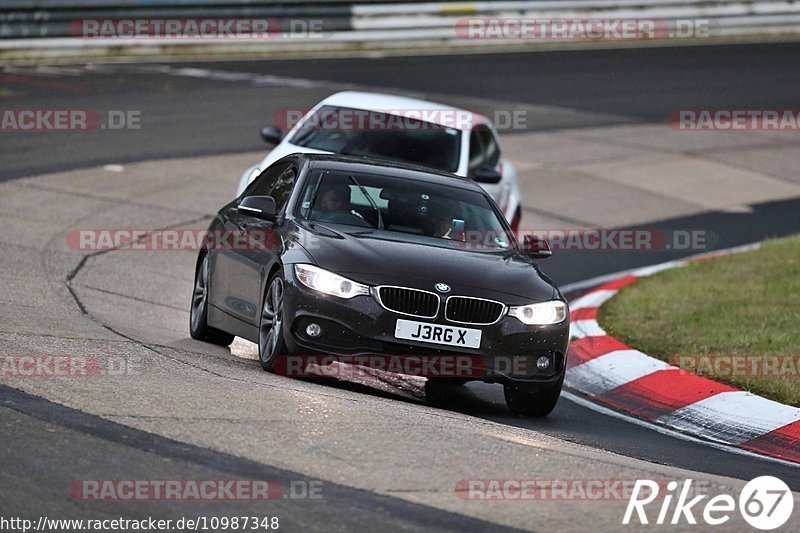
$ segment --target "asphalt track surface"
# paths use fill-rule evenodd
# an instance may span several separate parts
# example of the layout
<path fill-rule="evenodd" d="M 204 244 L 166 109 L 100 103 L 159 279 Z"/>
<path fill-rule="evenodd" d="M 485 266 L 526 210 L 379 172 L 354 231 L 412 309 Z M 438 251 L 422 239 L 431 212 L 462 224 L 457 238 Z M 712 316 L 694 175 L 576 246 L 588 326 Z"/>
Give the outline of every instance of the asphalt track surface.
<path fill-rule="evenodd" d="M 681 106 L 793 108 L 800 74 L 800 44 L 742 46 L 406 58 L 203 63 L 173 66 L 275 75 L 282 79 L 256 87 L 217 79 L 167 76 L 130 65 L 89 72 L 77 65 L 72 73 L 43 76 L 17 69 L 1 73 L 6 107 L 119 109 L 141 110 L 145 126 L 142 130 L 75 134 L 53 133 L 2 135 L 0 180 L 110 163 L 261 150 L 257 129 L 268 123 L 276 109 L 308 107 L 338 86 L 381 87 L 467 99 L 476 98 L 503 109 L 511 102 L 528 105 L 538 119 L 528 126 L 531 130 L 664 121 L 665 113 Z M 182 443 L 87 414 L 5 386 L 0 386 L 0 422 L 4 433 L 3 507 L 33 516 L 45 509 L 66 513 L 86 507 L 47 487 L 74 479 L 76 465 L 91 464 L 94 471 L 113 471 L 114 466 L 136 464 L 138 478 L 213 478 L 225 475 L 298 480 L 303 476 L 258 462 Z M 800 490 L 800 470 L 680 440 L 589 409 L 563 399 L 552 417 L 542 421 L 509 417 L 499 388 L 477 383 L 462 388 L 442 387 L 428 398 L 434 406 L 658 464 L 745 480 L 764 474 L 780 476 L 795 490 Z M 345 479 L 341 485 L 329 484 L 324 501 L 310 508 L 307 502 L 278 501 L 271 509 L 290 525 L 318 531 L 329 528 L 354 529 L 368 519 L 372 525 L 400 529 L 488 530 L 500 526 L 423 505 L 348 487 Z M 800 231 L 800 199 L 757 205 L 748 213 L 710 212 L 658 222 L 663 228 L 712 228 L 720 238 L 720 248 Z M 611 272 L 675 258 L 676 254 L 596 254 L 590 262 L 568 251 L 554 257 L 544 268 L 560 283 L 570 283 Z M 162 503 L 136 507 L 135 515 L 158 513 L 161 519 L 185 514 L 183 507 Z M 336 385 L 347 390 L 402 402 L 414 401 L 359 385 Z M 299 88 L 283 87 L 283 78 L 319 81 Z M 131 507 L 109 504 L 102 508 L 103 514 L 128 513 Z M 231 515 L 242 508 L 221 502 L 213 513 Z"/>
<path fill-rule="evenodd" d="M 796 88 L 800 82 L 800 43 L 775 44 L 442 56 L 391 57 L 376 59 L 328 59 L 210 62 L 178 64 L 234 72 L 252 72 L 280 77 L 323 81 L 362 87 L 409 90 L 439 96 L 481 98 L 481 110 L 508 109 L 508 102 L 538 106 L 526 126 L 529 131 L 623 123 L 663 122 L 668 111 L 681 108 L 791 108 L 796 102 Z M 258 86 L 220 80 L 170 77 L 142 72 L 133 68 L 116 67 L 106 76 L 85 77 L 79 68 L 49 77 L 29 74 L 24 67 L 1 73 L 0 86 L 7 91 L 4 100 L 8 105 L 51 108 L 128 109 L 141 111 L 143 129 L 66 136 L 59 132 L 3 139 L 1 179 L 108 163 L 257 150 L 264 148 L 256 132 L 280 109 L 304 109 L 331 92 L 332 85 L 294 90 L 279 81 Z M 565 113 L 558 108 L 582 111 Z"/>

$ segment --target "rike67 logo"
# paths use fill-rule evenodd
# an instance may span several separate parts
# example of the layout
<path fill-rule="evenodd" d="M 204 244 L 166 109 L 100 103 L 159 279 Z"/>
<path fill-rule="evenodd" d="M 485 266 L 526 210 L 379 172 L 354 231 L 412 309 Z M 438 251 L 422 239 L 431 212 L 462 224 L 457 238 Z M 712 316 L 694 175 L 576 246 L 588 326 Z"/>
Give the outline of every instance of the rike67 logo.
<path fill-rule="evenodd" d="M 637 480 L 630 498 L 622 521 L 625 525 L 633 523 L 648 524 L 697 524 L 698 516 L 708 525 L 716 526 L 726 524 L 735 512 L 737 507 L 737 501 L 733 496 L 726 494 L 717 495 L 705 501 L 708 495 L 703 494 L 691 497 L 693 491 L 691 478 L 680 484 L 674 480 L 666 484 L 666 494 L 659 493 L 663 485 L 651 480 Z M 762 476 L 754 479 L 746 484 L 738 498 L 738 511 L 746 522 L 756 529 L 765 531 L 777 529 L 787 523 L 793 511 L 794 501 L 789 487 L 780 479 L 770 476 Z M 658 508 L 658 514 L 654 521 L 652 513 L 648 516 L 645 506 L 657 501 L 661 502 L 651 508 L 651 512 Z"/>

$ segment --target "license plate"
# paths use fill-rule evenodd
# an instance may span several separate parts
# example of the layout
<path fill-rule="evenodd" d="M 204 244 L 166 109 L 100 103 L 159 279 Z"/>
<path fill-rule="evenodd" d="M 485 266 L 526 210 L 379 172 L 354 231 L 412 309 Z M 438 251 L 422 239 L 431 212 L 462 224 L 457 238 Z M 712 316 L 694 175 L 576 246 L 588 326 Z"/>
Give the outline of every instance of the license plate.
<path fill-rule="evenodd" d="M 395 337 L 399 339 L 411 340 L 459 347 L 474 348 L 480 348 L 482 331 L 477 329 L 457 327 L 434 324 L 398 319 L 396 324 Z"/>

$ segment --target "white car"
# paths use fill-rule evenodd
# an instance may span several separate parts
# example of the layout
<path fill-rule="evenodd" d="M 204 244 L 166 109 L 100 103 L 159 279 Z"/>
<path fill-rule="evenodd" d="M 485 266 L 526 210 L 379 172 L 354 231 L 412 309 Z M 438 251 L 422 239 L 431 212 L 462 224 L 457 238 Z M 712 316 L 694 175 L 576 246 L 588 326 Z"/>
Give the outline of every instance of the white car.
<path fill-rule="evenodd" d="M 280 158 L 293 153 L 332 153 L 411 163 L 474 179 L 493 197 L 514 230 L 518 229 L 521 216 L 521 200 L 516 170 L 512 164 L 502 156 L 497 131 L 489 119 L 478 113 L 428 101 L 377 93 L 347 91 L 334 94 L 319 103 L 302 116 L 283 139 L 281 129 L 275 126 L 267 126 L 260 131 L 265 142 L 277 145 L 261 162 L 246 170 L 240 180 L 237 190 L 238 197 L 253 179 Z M 281 116 L 279 122 L 290 122 Z"/>

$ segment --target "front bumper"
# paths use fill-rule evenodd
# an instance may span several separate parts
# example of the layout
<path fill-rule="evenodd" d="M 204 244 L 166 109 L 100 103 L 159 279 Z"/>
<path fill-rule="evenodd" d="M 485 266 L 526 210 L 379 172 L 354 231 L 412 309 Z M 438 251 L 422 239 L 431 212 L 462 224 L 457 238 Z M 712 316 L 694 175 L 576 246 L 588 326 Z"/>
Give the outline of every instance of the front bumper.
<path fill-rule="evenodd" d="M 569 333 L 569 320 L 550 326 L 526 326 L 514 317 L 503 316 L 498 323 L 486 326 L 455 324 L 444 320 L 442 310 L 434 320 L 403 315 L 384 309 L 371 294 L 344 299 L 319 293 L 302 285 L 291 273 L 287 272 L 284 296 L 284 338 L 291 354 L 329 354 L 343 356 L 353 356 L 379 354 L 395 358 L 422 358 L 446 356 L 466 356 L 472 369 L 468 378 L 490 382 L 522 381 L 527 382 L 552 383 L 560 380 L 566 368 L 566 351 Z M 397 318 L 433 324 L 479 329 L 482 333 L 480 346 L 477 350 L 395 338 L 394 334 Z M 313 322 L 322 327 L 322 335 L 312 338 L 306 332 L 306 327 Z M 546 355 L 552 363 L 544 370 L 536 369 L 535 360 Z"/>

